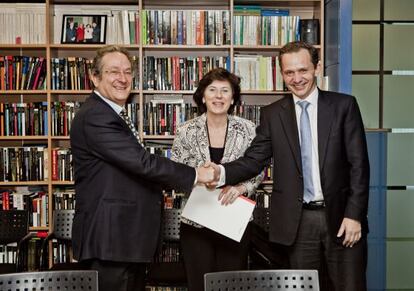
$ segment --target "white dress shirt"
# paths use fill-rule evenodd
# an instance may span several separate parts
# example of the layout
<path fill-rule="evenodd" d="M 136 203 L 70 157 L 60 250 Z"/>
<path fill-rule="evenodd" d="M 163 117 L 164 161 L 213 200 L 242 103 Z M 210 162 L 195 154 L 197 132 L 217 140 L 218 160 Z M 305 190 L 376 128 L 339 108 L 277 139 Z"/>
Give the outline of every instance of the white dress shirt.
<path fill-rule="evenodd" d="M 312 140 L 312 177 L 314 188 L 314 194 L 315 196 L 313 201 L 322 201 L 323 197 L 321 185 L 319 164 L 318 141 L 318 130 L 317 126 L 318 106 L 318 90 L 316 86 L 315 89 L 311 93 L 306 99 L 301 99 L 294 95 L 293 96 L 295 107 L 297 124 L 300 142 L 301 141 L 300 130 L 300 118 L 302 109 L 298 102 L 305 100 L 311 104 L 307 108 L 310 121 Z"/>
<path fill-rule="evenodd" d="M 314 194 L 315 196 L 313 201 L 320 201 L 324 200 L 322 192 L 320 176 L 319 164 L 318 143 L 318 130 L 317 126 L 318 102 L 318 90 L 316 86 L 315 88 L 311 93 L 305 100 L 309 102 L 308 111 L 311 126 L 312 142 L 312 177 L 314 188 Z M 295 106 L 297 124 L 299 136 L 300 139 L 300 123 L 301 107 L 296 103 L 303 100 L 297 97 L 298 96 L 293 95 Z M 219 165 L 220 169 L 220 177 L 217 188 L 218 187 L 225 185 L 225 168 L 221 165 Z"/>

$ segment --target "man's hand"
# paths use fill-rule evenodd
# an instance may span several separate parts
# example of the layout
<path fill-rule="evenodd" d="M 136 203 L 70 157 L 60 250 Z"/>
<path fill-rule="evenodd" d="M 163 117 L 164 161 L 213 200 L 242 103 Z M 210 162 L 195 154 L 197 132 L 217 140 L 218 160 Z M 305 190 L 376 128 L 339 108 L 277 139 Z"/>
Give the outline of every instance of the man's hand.
<path fill-rule="evenodd" d="M 213 167 L 208 163 L 206 163 L 206 164 L 196 169 L 197 173 L 197 183 L 202 183 L 204 184 L 209 183 L 213 183 L 215 179 L 215 171 Z"/>
<path fill-rule="evenodd" d="M 238 197 L 247 191 L 246 187 L 242 185 L 237 185 L 239 186 L 228 186 L 224 187 L 219 195 L 218 200 L 221 200 L 221 204 L 224 205 L 232 204 L 237 198 Z"/>
<path fill-rule="evenodd" d="M 220 167 L 216 164 L 213 162 L 208 162 L 203 166 L 206 167 L 211 167 L 214 171 L 214 177 L 213 181 L 209 182 L 206 183 L 206 187 L 212 189 L 216 188 L 216 187 L 218 184 L 220 177 Z"/>
<path fill-rule="evenodd" d="M 342 244 L 346 247 L 351 247 L 359 241 L 362 235 L 361 232 L 361 224 L 359 221 L 348 218 L 344 218 L 337 234 L 337 237 L 341 237 L 345 233 L 345 237 Z"/>

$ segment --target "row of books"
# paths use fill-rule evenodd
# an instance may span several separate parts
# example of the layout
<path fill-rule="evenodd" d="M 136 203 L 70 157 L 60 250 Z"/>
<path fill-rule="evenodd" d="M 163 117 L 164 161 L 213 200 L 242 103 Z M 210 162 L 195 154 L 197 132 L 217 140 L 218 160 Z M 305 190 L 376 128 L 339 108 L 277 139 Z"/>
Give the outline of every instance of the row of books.
<path fill-rule="evenodd" d="M 38 90 L 45 89 L 46 83 L 45 81 L 46 77 L 46 61 L 44 57 L 20 56 L 14 56 L 9 55 L 5 56 L 0 56 L 0 90 Z"/>
<path fill-rule="evenodd" d="M 108 32 L 107 43 L 122 44 L 139 44 L 140 39 L 139 16 L 139 12 L 130 10 L 120 10 L 116 11 L 112 11 L 112 12 L 108 19 Z"/>
<path fill-rule="evenodd" d="M 179 103 L 164 103 L 150 102 L 144 104 L 143 113 L 143 130 L 144 134 L 149 135 L 174 135 L 178 126 L 182 123 L 188 120 L 192 119 L 198 115 L 197 111 L 199 110 L 190 103 L 184 103 L 183 101 Z"/>
<path fill-rule="evenodd" d="M 48 135 L 47 124 L 48 117 L 47 112 L 47 102 L 32 102 L 28 103 L 0 103 L 0 136 L 23 136 L 44 135 Z"/>
<path fill-rule="evenodd" d="M 270 208 L 270 202 L 272 190 L 272 186 L 270 185 L 265 185 L 265 186 L 258 189 L 257 189 L 255 194 L 250 197 L 251 199 L 256 201 L 256 207 L 259 208 Z"/>
<path fill-rule="evenodd" d="M 284 87 L 283 78 L 279 69 L 279 61 L 277 56 L 246 55 L 236 55 L 234 58 L 234 71 L 236 75 L 241 76 L 241 81 L 240 85 L 242 90 L 264 90 L 283 91 Z"/>
<path fill-rule="evenodd" d="M 27 146 L 23 147 L 0 147 L 0 182 L 40 181 L 44 181 L 48 179 L 48 171 L 47 166 L 48 157 L 47 148 L 43 146 L 29 147 Z"/>
<path fill-rule="evenodd" d="M 73 157 L 70 149 L 66 148 L 53 148 L 51 152 L 52 163 L 51 176 L 52 180 L 57 181 L 72 181 L 74 180 Z"/>
<path fill-rule="evenodd" d="M 283 45 L 292 41 L 296 41 L 300 39 L 300 21 L 299 16 L 234 16 L 234 22 L 233 39 L 235 45 Z"/>
<path fill-rule="evenodd" d="M 67 188 L 69 189 L 63 189 L 54 191 L 53 194 L 53 205 L 54 209 L 60 210 L 63 209 L 72 210 L 70 209 L 75 209 L 75 193 L 74 189 L 73 189 Z"/>
<path fill-rule="evenodd" d="M 44 226 L 48 226 L 48 200 L 47 193 L 43 191 L 27 192 L 28 191 L 23 192 L 12 190 L 6 190 L 2 189 L 0 193 L 0 210 L 10 210 L 14 209 L 21 210 L 28 210 L 29 214 L 29 225 L 35 227 Z"/>
<path fill-rule="evenodd" d="M 194 90 L 198 85 L 199 80 L 209 71 L 214 68 L 223 67 L 230 71 L 230 58 L 223 56 L 198 56 L 180 57 L 176 56 L 172 57 L 161 57 L 149 56 L 144 58 L 143 63 L 143 90 Z"/>
<path fill-rule="evenodd" d="M 176 242 L 163 242 L 161 248 L 158 252 L 156 257 L 155 258 L 155 262 L 158 263 L 163 263 L 167 262 L 169 263 L 182 261 L 182 255 L 180 251 L 180 244 Z"/>
<path fill-rule="evenodd" d="M 0 43 L 5 44 L 44 44 L 46 39 L 45 24 L 46 17 L 45 12 L 45 3 L 36 4 L 38 3 L 0 3 L 0 26 L 2 29 L 2 33 L 0 33 Z"/>
<path fill-rule="evenodd" d="M 0 103 L 0 136 L 6 136 L 47 135 L 47 106 L 46 102 L 36 102 L 34 103 Z M 184 104 L 183 99 L 177 99 L 178 103 L 173 100 L 168 101 L 169 95 L 161 103 L 156 100 L 151 100 L 144 105 L 144 122 L 145 126 L 144 131 L 145 134 L 163 134 L 174 135 L 176 128 L 179 124 L 196 116 L 197 108 L 190 103 Z M 70 126 L 75 115 L 83 103 L 78 101 L 56 101 L 51 103 L 51 131 L 53 136 L 68 136 L 70 132 Z M 235 107 L 235 114 L 250 120 L 258 125 L 260 118 L 260 106 L 256 105 L 241 105 Z M 126 106 L 127 111 L 134 125 L 138 128 L 139 114 L 139 103 L 128 103 Z"/>
<path fill-rule="evenodd" d="M 38 237 L 33 237 L 27 242 L 27 246 L 25 246 L 19 254 L 21 266 L 24 271 L 38 271 L 40 268 L 40 258 L 41 248 L 43 240 Z M 12 264 L 16 264 L 17 246 L 17 242 L 12 244 L 4 245 L 0 245 L 0 264 L 7 263 Z"/>
<path fill-rule="evenodd" d="M 226 45 L 230 44 L 230 14 L 228 10 L 210 10 L 206 11 L 200 10 L 144 10 L 142 14 L 142 28 L 143 44 L 153 44 L 157 45 L 162 44 L 193 45 Z"/>
<path fill-rule="evenodd" d="M 70 131 L 71 124 L 74 117 L 83 102 L 75 101 L 56 101 L 51 103 L 51 132 L 53 136 L 68 136 Z"/>
<path fill-rule="evenodd" d="M 68 241 L 64 241 L 53 239 L 52 241 L 53 261 L 54 264 L 67 263 L 71 263 L 76 262 L 73 257 L 73 253 L 71 243 Z"/>
<path fill-rule="evenodd" d="M 241 105 L 236 105 L 234 108 L 234 115 L 241 117 L 242 117 L 251 121 L 256 124 L 257 127 L 260 123 L 260 110 L 262 106 L 260 105 L 250 105 L 244 104 L 244 102 L 243 101 Z"/>

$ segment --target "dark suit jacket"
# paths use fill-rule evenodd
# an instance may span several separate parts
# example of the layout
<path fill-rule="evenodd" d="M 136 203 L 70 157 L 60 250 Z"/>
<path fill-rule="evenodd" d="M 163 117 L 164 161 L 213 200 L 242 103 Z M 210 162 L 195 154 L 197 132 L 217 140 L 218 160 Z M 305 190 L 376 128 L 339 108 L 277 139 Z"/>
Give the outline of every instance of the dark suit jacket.
<path fill-rule="evenodd" d="M 318 145 L 320 173 L 322 190 L 326 204 L 327 221 L 330 233 L 335 238 L 344 217 L 361 221 L 363 235 L 368 231 L 367 222 L 367 216 L 369 185 L 369 164 L 364 129 L 359 109 L 355 98 L 348 95 L 320 90 L 318 101 Z M 303 182 L 299 139 L 294 104 L 292 95 L 286 97 L 264 108 L 261 112 L 261 122 L 255 138 L 243 158 L 225 165 L 226 173 L 226 184 L 233 184 L 255 175 L 264 167 L 272 156 L 274 163 L 274 171 L 273 178 L 274 184 L 271 202 L 270 240 L 285 245 L 290 245 L 294 243 L 302 213 L 303 193 Z"/>
<path fill-rule="evenodd" d="M 138 142 L 122 118 L 105 102 L 98 95 L 92 94 L 82 106 L 73 121 L 70 136 L 75 169 L 76 208 L 72 234 L 74 257 L 79 260 L 94 258 L 111 261 L 130 262 L 147 262 L 152 260 L 156 248 L 160 227 L 161 205 L 162 198 L 161 191 L 163 186 L 185 192 L 191 192 L 195 177 L 195 170 L 188 166 L 176 163 L 164 158 L 149 154 Z"/>

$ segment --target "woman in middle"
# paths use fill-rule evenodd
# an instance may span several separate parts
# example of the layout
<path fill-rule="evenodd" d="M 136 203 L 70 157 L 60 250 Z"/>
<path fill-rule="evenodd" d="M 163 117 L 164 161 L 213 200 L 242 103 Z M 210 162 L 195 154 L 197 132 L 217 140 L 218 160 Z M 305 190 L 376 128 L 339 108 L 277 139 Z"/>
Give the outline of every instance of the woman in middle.
<path fill-rule="evenodd" d="M 172 160 L 186 164 L 193 167 L 199 167 L 210 161 L 218 164 L 232 161 L 242 156 L 255 136 L 255 124 L 245 119 L 231 115 L 235 106 L 240 100 L 240 78 L 221 67 L 210 71 L 201 79 L 193 98 L 198 107 L 199 111 L 202 115 L 186 122 L 177 129 L 177 134 L 173 144 L 172 153 Z M 181 244 L 186 271 L 189 291 L 197 291 L 204 290 L 204 274 L 210 272 L 246 269 L 249 243 L 249 226 L 239 243 L 188 220 L 182 218 L 180 229 Z M 226 187 L 221 201 L 225 204 L 233 203 L 239 195 L 251 196 L 262 180 L 263 174 L 237 185 Z"/>

